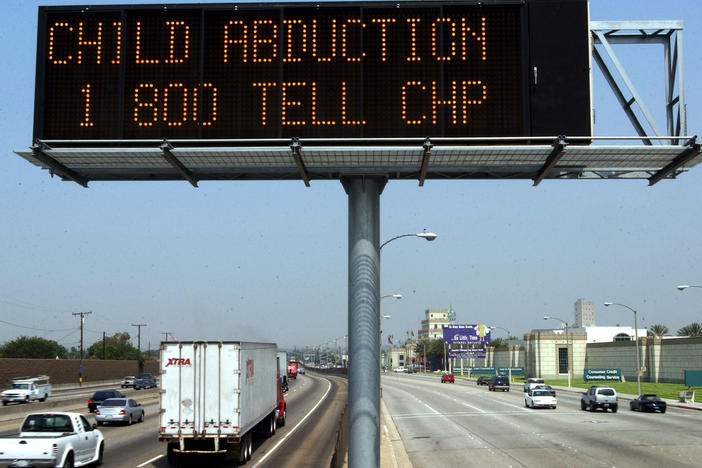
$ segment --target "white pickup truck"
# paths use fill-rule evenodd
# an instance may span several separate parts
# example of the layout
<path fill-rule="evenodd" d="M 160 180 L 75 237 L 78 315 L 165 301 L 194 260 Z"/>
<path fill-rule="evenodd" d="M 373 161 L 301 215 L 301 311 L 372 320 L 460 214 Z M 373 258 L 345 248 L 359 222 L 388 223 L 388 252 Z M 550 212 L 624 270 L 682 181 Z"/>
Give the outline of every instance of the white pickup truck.
<path fill-rule="evenodd" d="M 26 416 L 20 428 L 20 436 L 8 437 L 0 437 L 0 467 L 60 467 L 67 468 L 87 466 L 94 463 L 98 465 L 102 464 L 104 448 L 104 435 L 80 413 L 57 412 L 55 413 L 33 413 Z"/>

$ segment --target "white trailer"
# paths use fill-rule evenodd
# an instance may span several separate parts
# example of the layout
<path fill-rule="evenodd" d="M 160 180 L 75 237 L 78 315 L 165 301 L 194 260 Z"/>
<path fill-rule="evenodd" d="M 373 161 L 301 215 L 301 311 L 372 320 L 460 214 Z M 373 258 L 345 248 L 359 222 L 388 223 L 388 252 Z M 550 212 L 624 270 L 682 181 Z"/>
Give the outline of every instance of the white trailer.
<path fill-rule="evenodd" d="M 159 439 L 168 443 L 168 462 L 179 465 L 184 454 L 223 454 L 234 458 L 243 465 L 251 456 L 253 435 L 272 436 L 278 424 L 284 424 L 285 406 L 278 382 L 277 347 L 271 343 L 201 341 L 197 342 L 161 342 L 160 412 Z"/>
<path fill-rule="evenodd" d="M 282 385 L 287 383 L 287 363 L 288 361 L 287 356 L 287 352 L 281 351 L 277 352 L 278 364 L 278 368 L 280 383 Z"/>

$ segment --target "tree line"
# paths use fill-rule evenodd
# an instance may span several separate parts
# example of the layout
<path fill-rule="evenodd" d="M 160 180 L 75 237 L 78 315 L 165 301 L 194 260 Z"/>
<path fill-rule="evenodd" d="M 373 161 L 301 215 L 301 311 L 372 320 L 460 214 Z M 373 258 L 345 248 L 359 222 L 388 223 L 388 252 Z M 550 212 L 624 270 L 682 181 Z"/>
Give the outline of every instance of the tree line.
<path fill-rule="evenodd" d="M 70 359 L 80 359 L 80 349 L 76 347 L 66 348 L 55 341 L 36 336 L 21 336 L 0 346 L 0 358 Z M 127 360 L 143 360 L 144 355 L 152 354 L 150 351 L 140 352 L 130 341 L 130 334 L 126 332 L 118 332 L 111 336 L 107 336 L 103 339 L 97 340 L 84 350 L 84 359 Z"/>

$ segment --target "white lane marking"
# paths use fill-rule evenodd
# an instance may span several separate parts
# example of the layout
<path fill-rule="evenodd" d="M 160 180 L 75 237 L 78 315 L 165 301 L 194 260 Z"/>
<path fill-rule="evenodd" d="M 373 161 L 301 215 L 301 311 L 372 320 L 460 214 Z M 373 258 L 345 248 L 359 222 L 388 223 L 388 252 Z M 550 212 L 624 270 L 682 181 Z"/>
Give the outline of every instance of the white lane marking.
<path fill-rule="evenodd" d="M 161 454 L 139 465 L 137 465 L 137 468 L 140 468 L 149 464 L 165 456 L 162 454 Z"/>
<path fill-rule="evenodd" d="M 331 389 L 331 382 L 327 380 L 328 387 L 326 391 L 319 401 L 316 404 L 300 422 L 295 426 L 276 444 L 270 449 L 268 453 L 261 458 L 253 467 L 254 468 L 258 467 L 291 435 L 297 430 L 299 426 L 305 422 L 312 414 L 327 396 Z"/>

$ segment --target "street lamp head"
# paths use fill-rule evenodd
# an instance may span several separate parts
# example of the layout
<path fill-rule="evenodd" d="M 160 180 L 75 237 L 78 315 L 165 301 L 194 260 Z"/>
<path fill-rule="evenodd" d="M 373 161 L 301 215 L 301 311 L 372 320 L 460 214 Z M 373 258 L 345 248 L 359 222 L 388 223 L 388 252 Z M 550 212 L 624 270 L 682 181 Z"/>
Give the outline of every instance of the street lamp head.
<path fill-rule="evenodd" d="M 396 299 L 398 299 L 398 300 L 403 298 L 403 295 L 401 294 L 393 294 L 392 297 Z"/>
<path fill-rule="evenodd" d="M 678 290 L 682 291 L 690 287 L 689 285 L 678 285 L 677 288 Z"/>
<path fill-rule="evenodd" d="M 417 237 L 420 237 L 425 239 L 428 241 L 432 241 L 437 238 L 437 234 L 436 234 L 432 232 L 427 232 L 425 228 L 424 231 L 421 233 L 416 234 Z"/>
<path fill-rule="evenodd" d="M 610 306 L 614 304 L 611 302 L 604 302 L 604 306 Z"/>
<path fill-rule="evenodd" d="M 388 314 L 382 316 L 384 317 L 382 318 L 389 319 L 391 318 L 391 315 L 386 315 Z"/>
<path fill-rule="evenodd" d="M 544 316 L 543 319 L 546 320 L 550 319 L 550 316 Z"/>

